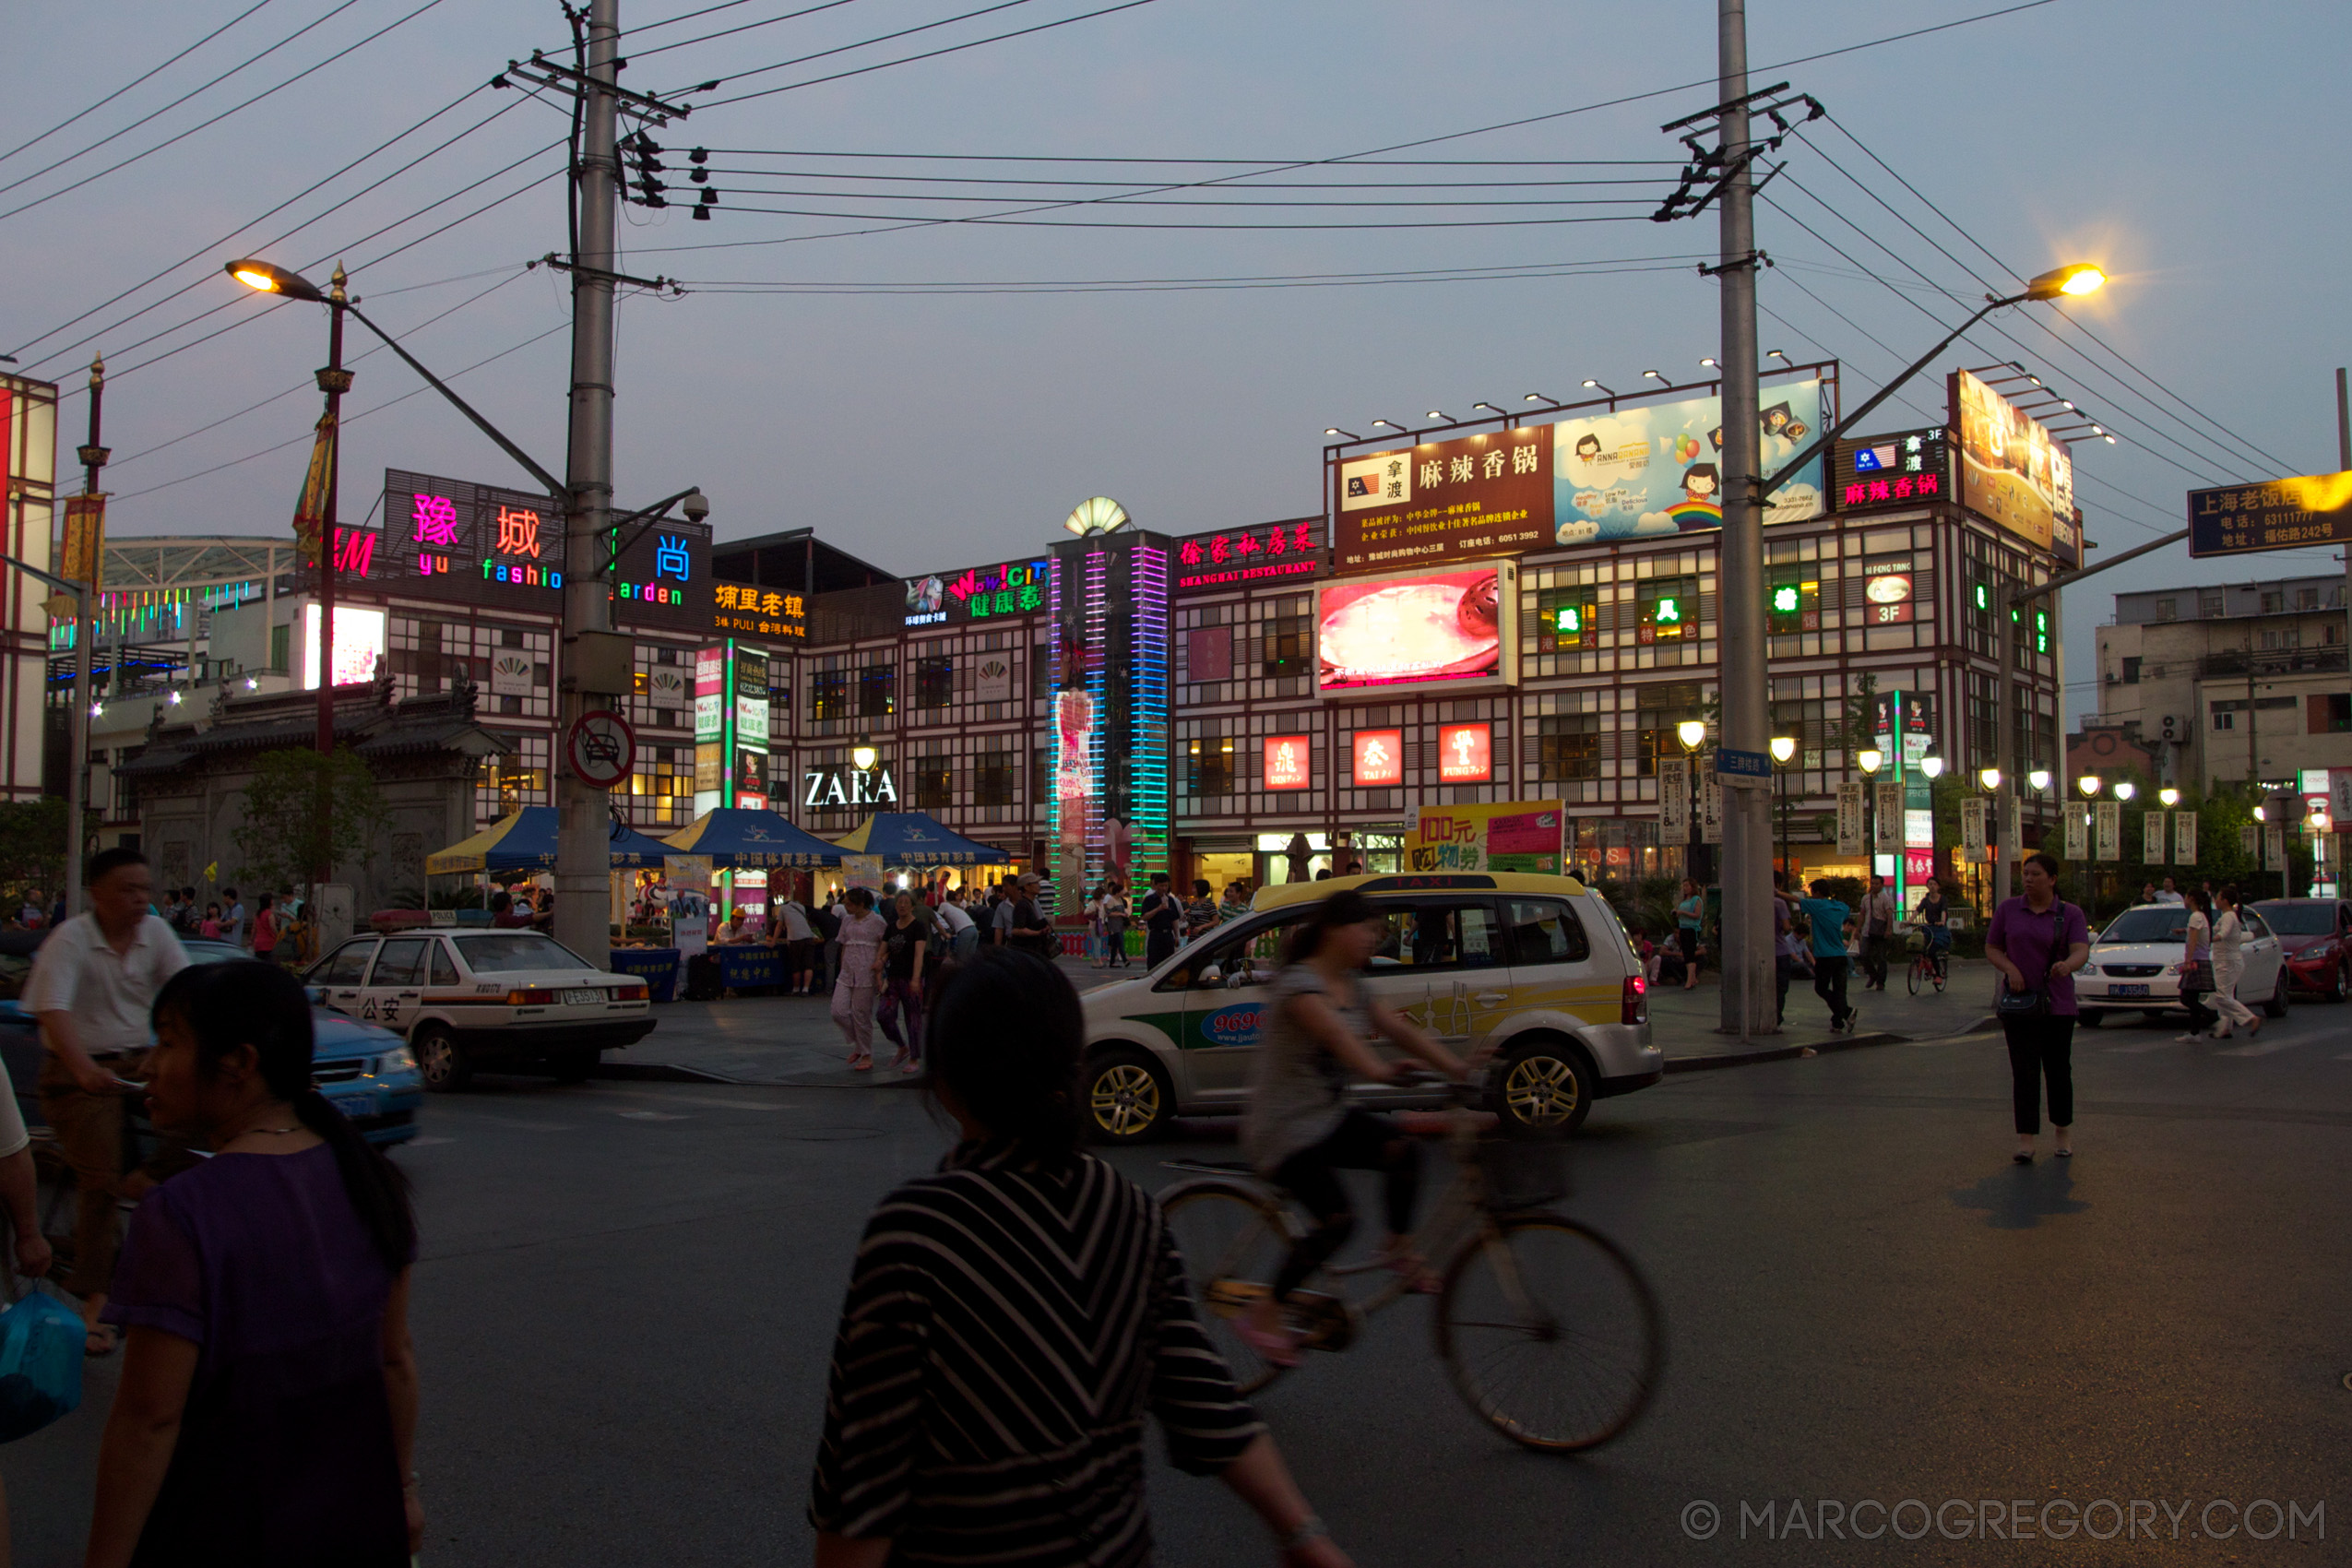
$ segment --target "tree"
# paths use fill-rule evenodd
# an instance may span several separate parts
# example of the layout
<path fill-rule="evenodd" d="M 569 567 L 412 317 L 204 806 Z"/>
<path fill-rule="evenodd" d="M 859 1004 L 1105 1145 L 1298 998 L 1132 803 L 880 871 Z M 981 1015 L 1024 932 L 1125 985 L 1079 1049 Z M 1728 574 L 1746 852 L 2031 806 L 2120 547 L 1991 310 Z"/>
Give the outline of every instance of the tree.
<path fill-rule="evenodd" d="M 67 813 L 66 802 L 60 798 L 45 798 L 30 802 L 0 802 L 0 886 L 12 895 L 33 892 L 53 893 L 63 885 Z M 96 813 L 85 813 L 85 847 L 100 821 Z"/>
<path fill-rule="evenodd" d="M 286 887 L 307 881 L 317 864 L 371 863 L 390 817 L 372 773 L 349 746 L 340 746 L 327 758 L 310 749 L 274 751 L 258 755 L 245 795 L 244 822 L 232 837 L 242 859 L 237 876 L 261 890 Z M 322 772 L 327 787 L 329 821 L 322 825 L 319 816 Z"/>

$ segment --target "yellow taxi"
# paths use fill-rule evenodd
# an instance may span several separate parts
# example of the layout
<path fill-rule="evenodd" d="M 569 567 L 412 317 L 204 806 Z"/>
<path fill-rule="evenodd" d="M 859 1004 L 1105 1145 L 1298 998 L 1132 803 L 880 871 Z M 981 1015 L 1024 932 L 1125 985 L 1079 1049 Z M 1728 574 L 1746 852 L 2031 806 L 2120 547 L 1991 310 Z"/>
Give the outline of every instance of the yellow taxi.
<path fill-rule="evenodd" d="M 1577 878 L 1528 873 L 1366 874 L 1261 888 L 1248 913 L 1203 934 L 1142 977 L 1083 993 L 1089 1047 L 1084 1080 L 1090 1132 L 1106 1142 L 1135 1142 L 1163 1130 L 1174 1116 L 1239 1112 L 1245 1099 L 1265 1022 L 1265 998 L 1289 933 L 1325 896 L 1348 888 L 1365 895 L 1388 922 L 1388 937 L 1365 975 L 1366 989 L 1440 1038 L 1455 1054 L 1483 1062 L 1490 1105 L 1517 1132 L 1568 1131 L 1583 1123 L 1593 1100 L 1648 1087 L 1663 1075 L 1663 1050 L 1652 1043 L 1643 969 L 1612 908 Z M 1364 1104 L 1440 1104 L 1431 1089 L 1363 1084 L 1355 1092 Z"/>

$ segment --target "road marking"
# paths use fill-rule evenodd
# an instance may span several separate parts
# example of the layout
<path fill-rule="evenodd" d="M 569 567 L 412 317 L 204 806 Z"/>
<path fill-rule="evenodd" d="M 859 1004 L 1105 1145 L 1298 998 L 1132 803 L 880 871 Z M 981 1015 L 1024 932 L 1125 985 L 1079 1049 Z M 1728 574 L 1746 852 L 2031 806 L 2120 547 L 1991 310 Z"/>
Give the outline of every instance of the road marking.
<path fill-rule="evenodd" d="M 632 1095 L 628 1098 L 646 1099 L 660 1105 L 682 1104 L 699 1107 L 757 1112 L 776 1111 L 802 1109 L 796 1104 L 742 1101 L 713 1097 L 656 1095 Z"/>
<path fill-rule="evenodd" d="M 2301 1040 L 2293 1039 L 2264 1040 L 2258 1039 L 2251 1043 L 2215 1053 L 2219 1056 L 2237 1057 L 2260 1057 L 2305 1043 Z"/>
<path fill-rule="evenodd" d="M 2160 1039 L 2104 1048 L 2107 1053 L 2132 1054 L 2149 1052 L 2171 1048 L 2183 1042 L 2169 1039 Z"/>
<path fill-rule="evenodd" d="M 450 1144 L 457 1140 L 449 1137 L 428 1135 L 420 1135 L 404 1141 L 404 1145 L 396 1146 L 419 1147 Z"/>
<path fill-rule="evenodd" d="M 655 1122 L 670 1122 L 694 1118 L 687 1116 L 659 1111 L 640 1110 L 617 1111 L 616 1115 L 624 1118 Z"/>
<path fill-rule="evenodd" d="M 494 1125 L 522 1130 L 546 1132 L 565 1132 L 576 1130 L 576 1124 L 549 1123 L 498 1115 L 476 1115 L 469 1118 Z"/>

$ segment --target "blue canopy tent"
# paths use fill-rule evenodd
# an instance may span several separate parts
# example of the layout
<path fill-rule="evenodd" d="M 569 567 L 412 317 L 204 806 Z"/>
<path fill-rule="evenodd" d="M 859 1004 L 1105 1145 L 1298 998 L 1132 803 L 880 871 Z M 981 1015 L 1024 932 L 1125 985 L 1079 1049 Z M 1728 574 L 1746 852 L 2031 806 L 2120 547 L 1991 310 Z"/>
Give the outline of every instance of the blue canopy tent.
<path fill-rule="evenodd" d="M 1006 863 L 1014 858 L 1006 851 L 963 837 L 923 813 L 875 814 L 850 833 L 833 842 L 841 852 L 879 858 L 886 868 L 912 868 Z"/>
<path fill-rule="evenodd" d="M 839 865 L 843 851 L 771 811 L 719 807 L 704 814 L 663 841 L 668 854 L 707 857 L 714 871 L 834 867 Z"/>
<path fill-rule="evenodd" d="M 518 809 L 475 835 L 427 858 L 426 868 L 429 874 L 548 870 L 555 867 L 559 813 L 553 806 L 530 806 Z M 661 866 L 673 850 L 668 846 L 615 820 L 608 823 L 612 869 Z"/>

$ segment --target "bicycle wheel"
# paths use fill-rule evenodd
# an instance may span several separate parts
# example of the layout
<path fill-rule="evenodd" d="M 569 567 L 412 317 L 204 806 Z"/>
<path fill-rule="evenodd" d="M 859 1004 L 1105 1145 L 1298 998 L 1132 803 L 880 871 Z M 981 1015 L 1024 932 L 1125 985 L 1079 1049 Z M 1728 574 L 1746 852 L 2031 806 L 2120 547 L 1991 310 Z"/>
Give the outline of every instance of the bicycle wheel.
<path fill-rule="evenodd" d="M 1923 973 L 1929 967 L 1929 960 L 1923 956 L 1914 959 L 1908 968 L 1907 977 L 1909 994 L 1915 996 L 1919 993 Z"/>
<path fill-rule="evenodd" d="M 1610 1240 L 1564 1218 L 1545 1214 L 1501 1219 L 1456 1255 L 1448 1270 L 1436 1315 L 1436 1346 L 1466 1403 L 1498 1431 L 1525 1446 L 1550 1452 L 1575 1452 L 1597 1447 L 1621 1433 L 1644 1410 L 1657 1384 L 1664 1360 L 1662 1325 L 1653 1293 L 1630 1258 Z"/>
<path fill-rule="evenodd" d="M 1292 1236 L 1279 1205 L 1264 1190 L 1243 1182 L 1211 1179 L 1183 1183 L 1162 1195 L 1162 1208 L 1185 1266 L 1199 1317 L 1244 1396 L 1265 1388 L 1285 1371 L 1265 1360 L 1233 1328 L 1233 1321 L 1269 1294 L 1275 1276 L 1292 1245 Z"/>
<path fill-rule="evenodd" d="M 1932 979 L 1935 991 L 1940 993 L 1944 991 L 1947 980 L 1947 966 L 1943 956 L 1939 953 L 1932 967 Z"/>

